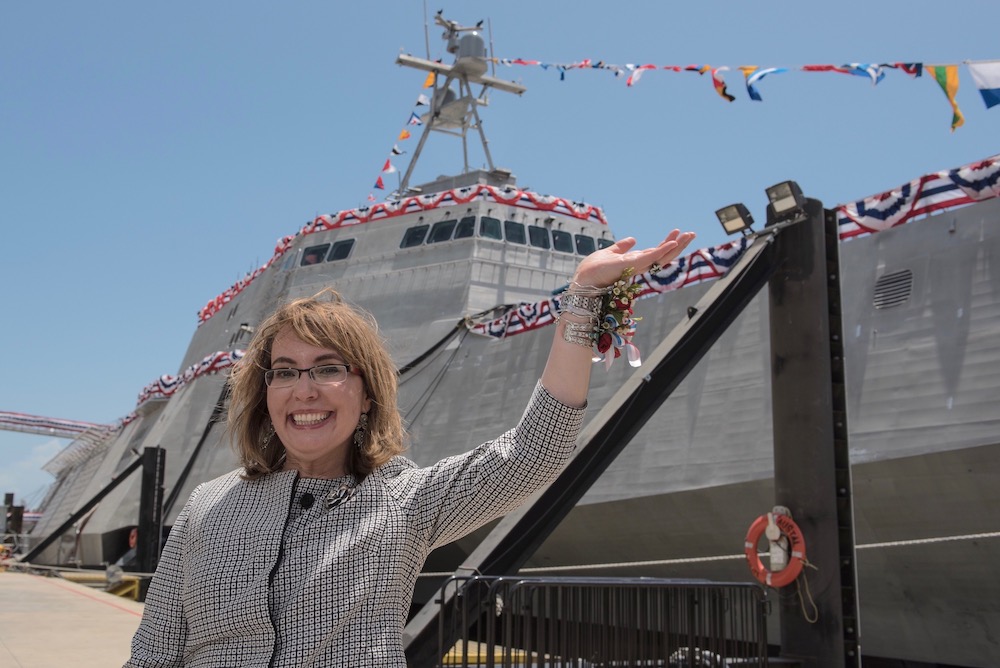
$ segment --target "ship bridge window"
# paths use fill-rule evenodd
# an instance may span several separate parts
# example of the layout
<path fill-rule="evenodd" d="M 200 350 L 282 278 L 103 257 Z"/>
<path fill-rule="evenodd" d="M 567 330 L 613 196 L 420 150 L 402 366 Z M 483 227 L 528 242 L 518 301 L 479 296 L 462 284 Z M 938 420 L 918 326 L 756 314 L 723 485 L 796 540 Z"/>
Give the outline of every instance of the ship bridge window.
<path fill-rule="evenodd" d="M 599 240 L 597 242 L 599 250 L 600 249 L 606 248 L 611 246 L 616 242 L 612 239 L 602 238 L 597 239 Z"/>
<path fill-rule="evenodd" d="M 401 242 L 400 248 L 408 248 L 417 246 L 422 244 L 430 226 L 426 224 L 422 224 L 407 229 Z"/>
<path fill-rule="evenodd" d="M 434 224 L 432 228 L 427 243 L 435 243 L 450 240 L 457 223 L 457 220 L 443 220 Z"/>
<path fill-rule="evenodd" d="M 483 217 L 480 221 L 480 236 L 489 239 L 501 240 L 502 238 L 501 224 L 499 219 L 488 217 Z"/>
<path fill-rule="evenodd" d="M 548 229 L 536 226 L 532 226 L 528 228 L 528 234 L 530 245 L 536 247 L 544 249 L 548 249 L 551 247 Z"/>
<path fill-rule="evenodd" d="M 524 244 L 528 241 L 526 239 L 525 226 L 521 223 L 511 220 L 506 220 L 504 223 L 504 227 L 506 240 L 511 243 Z"/>
<path fill-rule="evenodd" d="M 457 239 L 472 237 L 475 231 L 475 216 L 466 216 L 459 221 L 454 234 L 454 238 Z"/>
<path fill-rule="evenodd" d="M 552 230 L 553 247 L 557 251 L 570 253 L 574 252 L 572 236 L 571 234 L 562 230 Z"/>
<path fill-rule="evenodd" d="M 594 238 L 583 234 L 577 234 L 575 237 L 577 253 L 585 256 L 595 252 L 596 248 Z"/>
<path fill-rule="evenodd" d="M 350 239 L 346 240 L 341 240 L 334 243 L 328 258 L 327 261 L 336 261 L 346 259 L 350 254 L 355 241 L 354 239 Z"/>
<path fill-rule="evenodd" d="M 330 244 L 323 244 L 321 245 L 309 247 L 304 250 L 302 255 L 301 266 L 305 266 L 317 264 L 323 262 L 330 247 Z"/>
<path fill-rule="evenodd" d="M 903 270 L 885 274 L 877 279 L 874 290 L 873 304 L 876 309 L 884 309 L 901 305 L 907 301 L 912 291 L 913 273 L 909 270 Z"/>

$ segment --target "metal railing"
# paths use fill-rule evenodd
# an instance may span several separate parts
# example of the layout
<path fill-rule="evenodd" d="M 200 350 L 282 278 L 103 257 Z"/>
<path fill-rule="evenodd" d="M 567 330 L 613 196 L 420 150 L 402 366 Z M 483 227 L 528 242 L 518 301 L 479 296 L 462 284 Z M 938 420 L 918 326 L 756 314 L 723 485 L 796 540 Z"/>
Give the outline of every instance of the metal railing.
<path fill-rule="evenodd" d="M 471 576 L 450 578 L 442 587 L 440 600 L 449 601 L 439 616 L 439 666 L 483 666 L 563 668 L 662 666 L 666 668 L 694 667 L 767 666 L 766 603 L 764 589 L 756 584 L 638 578 L 544 578 Z M 453 597 L 443 596 L 452 587 Z"/>

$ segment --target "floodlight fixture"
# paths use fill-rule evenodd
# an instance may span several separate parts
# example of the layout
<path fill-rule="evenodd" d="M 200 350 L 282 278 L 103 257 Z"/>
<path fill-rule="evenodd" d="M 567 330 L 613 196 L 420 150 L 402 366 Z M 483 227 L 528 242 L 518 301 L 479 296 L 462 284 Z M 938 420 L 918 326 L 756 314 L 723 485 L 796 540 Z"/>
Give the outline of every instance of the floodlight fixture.
<path fill-rule="evenodd" d="M 783 222 L 796 217 L 804 212 L 806 200 L 802 193 L 801 189 L 796 182 L 789 180 L 777 184 L 765 189 L 769 202 L 767 212 L 767 225 Z"/>
<path fill-rule="evenodd" d="M 753 218 L 748 209 L 741 203 L 736 203 L 717 210 L 716 215 L 725 232 L 730 235 L 742 232 L 745 236 L 753 232 L 751 225 L 754 223 Z"/>

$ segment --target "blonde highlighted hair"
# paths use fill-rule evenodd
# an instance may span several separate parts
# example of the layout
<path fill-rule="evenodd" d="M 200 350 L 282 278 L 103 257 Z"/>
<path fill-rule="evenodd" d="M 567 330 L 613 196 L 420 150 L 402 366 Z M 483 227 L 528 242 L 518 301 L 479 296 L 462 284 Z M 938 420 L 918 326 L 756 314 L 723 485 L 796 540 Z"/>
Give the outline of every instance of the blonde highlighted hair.
<path fill-rule="evenodd" d="M 334 350 L 349 364 L 360 371 L 371 407 L 368 413 L 368 430 L 360 448 L 351 447 L 346 469 L 360 479 L 405 450 L 405 433 L 397 403 L 397 371 L 374 319 L 370 314 L 347 303 L 333 289 L 325 289 L 313 297 L 297 299 L 280 307 L 259 325 L 242 358 L 233 368 L 228 381 L 230 393 L 227 426 L 233 447 L 237 451 L 247 479 L 256 479 L 282 468 L 285 450 L 276 433 L 272 434 L 266 448 L 261 446 L 272 429 L 266 401 L 267 388 L 264 381 L 264 371 L 270 368 L 273 342 L 280 332 L 287 329 L 305 343 Z"/>

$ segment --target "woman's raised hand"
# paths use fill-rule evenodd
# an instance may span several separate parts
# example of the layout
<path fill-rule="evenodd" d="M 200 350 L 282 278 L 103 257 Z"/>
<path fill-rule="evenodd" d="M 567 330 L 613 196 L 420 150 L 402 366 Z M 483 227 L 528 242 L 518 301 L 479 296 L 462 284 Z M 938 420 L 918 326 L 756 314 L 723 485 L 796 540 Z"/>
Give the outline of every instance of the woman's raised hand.
<path fill-rule="evenodd" d="M 578 267 L 574 276 L 574 282 L 580 285 L 601 288 L 609 286 L 622 277 L 623 271 L 631 268 L 634 275 L 649 271 L 654 264 L 665 266 L 682 254 L 685 249 L 695 236 L 694 232 L 683 232 L 674 228 L 659 245 L 641 250 L 633 249 L 637 241 L 632 237 L 627 237 L 606 248 L 596 251 L 585 258 Z"/>

